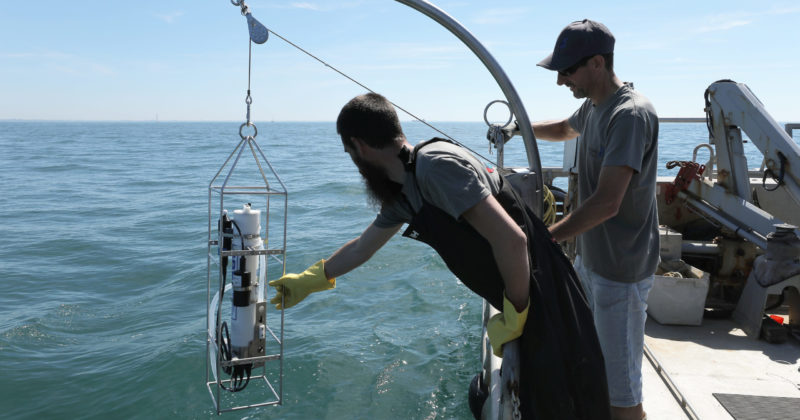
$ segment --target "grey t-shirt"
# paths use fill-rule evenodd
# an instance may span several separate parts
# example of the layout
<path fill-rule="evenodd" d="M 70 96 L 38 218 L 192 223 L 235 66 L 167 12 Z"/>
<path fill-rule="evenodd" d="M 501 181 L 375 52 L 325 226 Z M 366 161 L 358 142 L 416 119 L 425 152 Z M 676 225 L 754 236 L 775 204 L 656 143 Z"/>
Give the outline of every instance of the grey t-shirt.
<path fill-rule="evenodd" d="M 420 149 L 416 158 L 416 185 L 412 173 L 406 173 L 406 178 L 401 192 L 408 200 L 401 199 L 390 205 L 382 207 L 374 223 L 378 227 L 387 228 L 410 222 L 414 214 L 420 210 L 424 200 L 444 211 L 455 219 L 459 219 L 463 213 L 490 195 L 499 193 L 499 181 L 497 172 L 490 170 L 464 148 L 445 141 L 437 141 Z"/>
<path fill-rule="evenodd" d="M 578 236 L 578 251 L 586 267 L 604 277 L 621 282 L 636 282 L 653 274 L 659 262 L 659 240 L 656 195 L 658 119 L 655 109 L 648 99 L 626 84 L 620 88 L 604 102 L 595 107 L 589 98 L 582 105 L 568 120 L 571 127 L 580 133 L 578 144 L 578 201 L 579 205 L 595 192 L 601 168 L 605 166 L 627 166 L 635 171 L 628 187 L 617 215 Z"/>

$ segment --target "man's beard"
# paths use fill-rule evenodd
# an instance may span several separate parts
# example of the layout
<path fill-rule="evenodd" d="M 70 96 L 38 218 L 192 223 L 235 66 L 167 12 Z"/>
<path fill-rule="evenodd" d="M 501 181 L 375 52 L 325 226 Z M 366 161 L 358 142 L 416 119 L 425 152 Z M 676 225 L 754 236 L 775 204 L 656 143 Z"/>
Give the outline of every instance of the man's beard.
<path fill-rule="evenodd" d="M 388 176 L 385 170 L 381 167 L 365 161 L 361 159 L 355 158 L 354 162 L 358 168 L 364 182 L 367 195 L 367 200 L 369 204 L 375 207 L 379 207 L 391 204 L 397 200 L 402 189 L 402 184 L 392 181 Z"/>
<path fill-rule="evenodd" d="M 572 91 L 574 98 L 578 99 L 582 99 L 587 97 L 587 94 L 585 90 L 574 85 L 568 85 L 568 87 L 572 87 L 574 88 Z"/>

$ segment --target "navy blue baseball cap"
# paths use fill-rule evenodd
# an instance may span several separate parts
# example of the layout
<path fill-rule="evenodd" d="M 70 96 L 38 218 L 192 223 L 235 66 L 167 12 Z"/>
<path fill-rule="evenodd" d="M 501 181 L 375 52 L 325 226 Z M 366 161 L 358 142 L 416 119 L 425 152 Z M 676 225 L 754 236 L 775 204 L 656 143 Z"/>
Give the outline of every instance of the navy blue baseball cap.
<path fill-rule="evenodd" d="M 537 65 L 553 71 L 561 71 L 570 67 L 585 57 L 601 54 L 612 53 L 614 49 L 615 39 L 607 27 L 601 23 L 587 19 L 573 22 L 564 28 L 558 37 L 552 54 L 541 61 Z"/>

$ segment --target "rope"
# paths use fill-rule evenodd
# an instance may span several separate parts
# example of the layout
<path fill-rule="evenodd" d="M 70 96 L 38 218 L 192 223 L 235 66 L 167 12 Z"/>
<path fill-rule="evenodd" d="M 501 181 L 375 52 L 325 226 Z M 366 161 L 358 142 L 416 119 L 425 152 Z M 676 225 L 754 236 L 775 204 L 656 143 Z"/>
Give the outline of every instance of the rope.
<path fill-rule="evenodd" d="M 542 219 L 546 226 L 549 226 L 555 223 L 557 215 L 557 208 L 556 201 L 555 197 L 547 185 L 543 185 L 544 197 L 543 199 L 545 208 L 545 212 Z"/>
<path fill-rule="evenodd" d="M 664 277 L 683 278 L 684 276 L 679 272 L 667 272 L 662 274 L 663 278 Z"/>
<path fill-rule="evenodd" d="M 290 45 L 344 77 L 366 90 L 372 93 L 377 93 L 365 85 L 346 74 L 330 64 L 280 35 L 272 30 L 267 28 L 268 31 Z M 442 135 L 452 141 L 468 150 L 475 155 L 492 164 L 498 166 L 496 162 L 485 157 L 424 120 L 404 108 L 393 102 L 389 101 L 392 105 L 406 114 Z"/>

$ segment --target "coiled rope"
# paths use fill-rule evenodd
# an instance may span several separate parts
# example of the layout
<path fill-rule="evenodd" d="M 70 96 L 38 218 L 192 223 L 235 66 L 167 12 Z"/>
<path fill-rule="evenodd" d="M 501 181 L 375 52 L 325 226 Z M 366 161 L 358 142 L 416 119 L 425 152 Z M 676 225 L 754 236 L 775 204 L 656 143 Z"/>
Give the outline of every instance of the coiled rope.
<path fill-rule="evenodd" d="M 542 217 L 542 221 L 547 227 L 555 223 L 557 216 L 557 206 L 555 197 L 547 185 L 543 185 L 544 196 L 543 199 L 544 203 L 545 211 Z"/>

